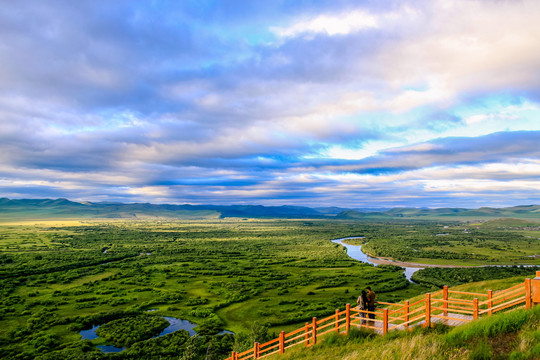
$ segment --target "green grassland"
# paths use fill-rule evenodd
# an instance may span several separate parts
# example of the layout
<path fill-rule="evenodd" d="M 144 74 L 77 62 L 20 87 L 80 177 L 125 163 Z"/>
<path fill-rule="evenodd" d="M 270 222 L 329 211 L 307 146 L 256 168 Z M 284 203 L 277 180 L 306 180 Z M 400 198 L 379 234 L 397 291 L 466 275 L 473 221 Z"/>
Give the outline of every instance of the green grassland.
<path fill-rule="evenodd" d="M 329 242 L 335 238 L 364 235 L 368 245 L 388 244 L 390 256 L 399 257 L 402 249 L 419 248 L 438 262 L 437 250 L 444 247 L 446 253 L 466 254 L 472 248 L 486 249 L 485 244 L 501 247 L 504 251 L 488 248 L 489 263 L 504 263 L 510 259 L 521 260 L 538 253 L 538 240 L 527 236 L 528 231 L 539 231 L 521 227 L 500 229 L 465 226 L 455 223 L 411 222 L 381 223 L 351 220 L 275 220 L 232 219 L 180 220 L 94 220 L 3 223 L 0 229 L 0 358 L 12 359 L 105 358 L 131 359 L 154 358 L 218 359 L 252 342 L 254 336 L 272 337 L 273 332 L 293 329 L 315 316 L 326 316 L 347 303 L 354 303 L 360 291 L 370 284 L 377 291 L 379 300 L 395 302 L 425 293 L 434 285 L 410 284 L 396 266 L 373 266 L 350 259 L 342 246 Z M 188 338 L 187 332 L 179 331 L 160 338 L 138 341 L 147 337 L 133 331 L 130 348 L 118 354 L 102 354 L 94 345 L 105 343 L 103 339 L 81 340 L 80 330 L 119 319 L 127 323 L 151 309 L 158 309 L 151 315 L 170 316 L 189 320 L 199 325 L 197 338 Z M 476 263 L 487 259 L 459 257 L 459 262 Z M 238 336 L 216 334 L 224 329 L 235 332 Z M 445 232 L 451 235 L 433 236 Z M 370 251 L 379 251 L 376 245 Z M 531 257 L 531 263 L 540 261 Z"/>
<path fill-rule="evenodd" d="M 165 315 L 189 320 L 199 324 L 199 333 L 208 335 L 207 342 L 215 341 L 217 348 L 226 340 L 211 340 L 217 331 L 225 329 L 235 332 L 249 332 L 255 323 L 266 323 L 271 332 L 295 327 L 314 316 L 327 315 L 348 302 L 354 302 L 361 289 L 370 284 L 377 289 L 381 300 L 394 301 L 425 291 L 425 287 L 408 283 L 399 269 L 392 267 L 375 267 L 349 259 L 344 248 L 328 240 L 358 232 L 358 225 L 349 221 L 232 220 L 179 221 L 149 221 L 55 222 L 0 225 L 0 276 L 2 280 L 0 307 L 0 357 L 28 359 L 61 351 L 79 353 L 85 349 L 95 356 L 115 357 L 128 355 L 104 355 L 91 348 L 87 341 L 81 341 L 78 332 L 87 327 L 141 314 L 150 309 L 159 309 L 152 315 Z M 144 342 L 135 344 L 132 348 L 141 348 Z M 167 349 L 162 354 L 166 359 Z M 95 339 L 94 344 L 103 343 Z"/>

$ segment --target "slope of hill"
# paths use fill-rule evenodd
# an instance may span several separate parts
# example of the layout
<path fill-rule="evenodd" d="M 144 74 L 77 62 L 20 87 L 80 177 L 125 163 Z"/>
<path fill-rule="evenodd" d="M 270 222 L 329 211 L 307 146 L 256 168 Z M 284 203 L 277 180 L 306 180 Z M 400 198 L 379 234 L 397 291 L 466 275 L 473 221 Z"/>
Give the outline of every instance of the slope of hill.
<path fill-rule="evenodd" d="M 488 220 L 483 223 L 479 224 L 480 227 L 485 228 L 533 228 L 531 227 L 538 228 L 540 225 L 538 222 L 535 222 L 528 219 L 510 218 L 498 218 L 500 219 Z"/>
<path fill-rule="evenodd" d="M 318 345 L 308 348 L 294 348 L 285 353 L 273 358 L 283 360 L 315 359 L 322 360 L 330 360 L 341 359 L 345 360 L 368 359 L 412 359 L 416 360 L 447 359 L 540 359 L 540 305 L 530 310 L 522 309 L 500 313 L 453 328 L 438 324 L 433 329 L 415 328 L 412 332 L 404 331 L 394 331 L 385 336 L 376 336 L 368 331 L 354 329 L 346 336 L 331 334 Z M 508 279 L 484 281 L 456 286 L 451 289 L 463 291 L 483 291 L 487 288 L 496 290 L 506 288 L 524 280 L 522 276 Z M 412 302 L 423 297 L 419 296 L 410 300 Z"/>
<path fill-rule="evenodd" d="M 307 207 L 291 206 L 233 205 L 229 206 L 209 205 L 181 205 L 138 203 L 108 203 L 74 202 L 64 199 L 22 199 L 12 200 L 3 197 L 0 201 L 0 215 L 3 220 L 16 219 L 79 218 L 114 218 L 137 219 L 166 218 L 193 219 L 204 219 L 224 217 L 241 217 L 262 218 L 266 217 L 289 218 L 318 217 L 325 216 L 316 210 Z"/>
<path fill-rule="evenodd" d="M 28 199 L 12 200 L 4 198 L 0 200 L 0 217 L 4 220 L 26 219 L 75 218 L 122 218 L 143 219 L 167 217 L 174 218 L 201 219 L 218 218 L 221 214 L 215 210 L 207 209 L 199 209 L 195 208 L 190 205 L 159 205 L 138 203 L 138 204 L 74 202 L 64 199 L 58 199 L 54 200 L 46 199 Z"/>
<path fill-rule="evenodd" d="M 362 212 L 351 210 L 346 210 L 336 215 L 336 218 L 343 219 L 390 219 L 394 217 L 390 214 L 382 212 Z"/>
<path fill-rule="evenodd" d="M 338 218 L 351 219 L 365 218 L 370 213 L 372 218 L 385 218 L 392 217 L 396 219 L 408 219 L 445 220 L 485 220 L 503 218 L 514 218 L 527 219 L 533 221 L 540 221 L 540 206 L 536 205 L 530 205 L 524 206 L 504 208 L 492 208 L 484 207 L 477 209 L 451 208 L 422 209 L 414 208 L 396 208 L 381 212 L 374 212 L 366 213 L 353 210 L 344 211 L 337 215 Z"/>
<path fill-rule="evenodd" d="M 306 349 L 297 349 L 275 358 L 285 360 L 312 359 L 325 360 L 388 359 L 440 360 L 459 359 L 540 359 L 540 344 L 538 340 L 540 335 L 540 305 L 530 310 L 520 310 L 496 315 L 454 328 L 439 326 L 429 329 L 418 328 L 411 332 L 403 331 L 392 334 L 385 337 L 373 335 L 365 331 L 351 331 L 347 337 L 332 334 L 322 344 Z"/>
<path fill-rule="evenodd" d="M 115 218 L 138 219 L 165 218 L 194 219 L 207 219 L 223 217 L 262 218 L 330 218 L 358 220 L 424 219 L 469 220 L 485 220 L 501 218 L 514 218 L 527 219 L 531 221 L 540 221 L 540 205 L 527 205 L 504 208 L 491 208 L 485 207 L 477 209 L 453 208 L 438 208 L 434 209 L 416 208 L 373 209 L 348 209 L 335 207 L 313 208 L 298 206 L 226 205 L 182 205 L 139 203 L 108 203 L 76 202 L 65 199 L 14 199 L 0 198 L 0 216 L 2 220 L 19 219 L 81 218 Z"/>

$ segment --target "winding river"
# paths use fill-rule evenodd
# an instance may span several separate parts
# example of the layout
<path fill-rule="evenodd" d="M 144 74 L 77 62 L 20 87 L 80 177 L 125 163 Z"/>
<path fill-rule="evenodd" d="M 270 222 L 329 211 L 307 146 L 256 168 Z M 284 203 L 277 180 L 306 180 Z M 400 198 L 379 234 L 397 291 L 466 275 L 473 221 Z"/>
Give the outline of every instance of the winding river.
<path fill-rule="evenodd" d="M 151 338 L 160 337 L 179 330 L 184 330 L 188 331 L 189 335 L 192 336 L 196 335 L 196 331 L 193 329 L 198 325 L 187 320 L 178 319 L 173 317 L 164 316 L 162 317 L 169 322 L 169 326 L 164 329 L 161 333 Z M 80 335 L 81 335 L 83 339 L 93 340 L 99 337 L 96 333 L 96 330 L 102 325 L 95 325 L 90 329 L 80 331 Z M 99 345 L 97 346 L 103 353 L 118 352 L 127 349 L 124 347 L 120 348 L 112 345 Z M 217 335 L 226 334 L 234 334 L 232 331 L 224 330 Z M 154 311 L 158 309 L 152 309 L 148 311 Z"/>
<path fill-rule="evenodd" d="M 331 240 L 333 242 L 339 244 L 343 246 L 347 249 L 347 254 L 352 258 L 356 260 L 377 266 L 378 264 L 372 261 L 377 259 L 370 257 L 362 251 L 361 246 L 357 245 L 353 245 L 345 243 L 344 240 L 355 239 L 362 239 L 365 237 L 346 237 L 348 238 L 343 238 Z M 411 282 L 412 282 L 411 278 L 414 273 L 423 267 L 409 267 L 398 265 L 405 269 L 404 273 L 406 278 Z"/>
<path fill-rule="evenodd" d="M 376 266 L 380 264 L 381 259 L 371 257 L 364 253 L 359 245 L 351 245 L 343 242 L 344 240 L 353 239 L 362 239 L 365 237 L 346 237 L 348 238 L 343 238 L 331 240 L 333 242 L 339 244 L 343 246 L 347 249 L 347 254 L 352 258 L 359 261 L 371 264 Z M 410 267 L 396 261 L 389 259 L 384 258 L 384 262 L 390 264 L 395 263 L 395 265 L 399 266 L 405 269 L 404 272 L 406 278 L 412 283 L 411 276 L 417 271 L 426 267 L 471 267 L 469 266 L 457 266 L 447 265 L 417 264 L 423 266 L 414 267 Z M 480 267 L 502 267 L 511 266 L 534 267 L 539 265 L 523 264 L 515 264 L 513 265 L 477 265 Z"/>

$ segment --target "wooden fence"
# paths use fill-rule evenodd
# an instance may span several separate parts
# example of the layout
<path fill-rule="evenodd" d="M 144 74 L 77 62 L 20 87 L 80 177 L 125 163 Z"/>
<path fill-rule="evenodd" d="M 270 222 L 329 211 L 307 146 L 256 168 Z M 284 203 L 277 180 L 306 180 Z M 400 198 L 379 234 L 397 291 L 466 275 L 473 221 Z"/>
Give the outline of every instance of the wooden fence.
<path fill-rule="evenodd" d="M 379 307 L 373 312 L 352 307 L 348 303 L 344 311 L 336 310 L 334 314 L 322 319 L 313 318 L 311 322 L 306 322 L 304 326 L 287 333 L 282 331 L 277 338 L 261 344 L 256 342 L 251 349 L 238 353 L 233 351 L 231 356 L 225 360 L 236 360 L 259 359 L 275 354 L 283 354 L 287 349 L 297 346 L 313 347 L 322 336 L 330 333 L 347 334 L 352 326 L 372 329 L 383 335 L 392 330 L 399 329 L 407 329 L 416 326 L 430 327 L 433 322 L 441 322 L 452 325 L 477 319 L 482 316 L 489 316 L 497 312 L 522 305 L 529 310 L 532 306 L 531 279 L 525 279 L 524 283 L 496 292 L 488 290 L 486 294 L 451 290 L 446 286 L 438 292 L 425 294 L 425 298 L 412 303 L 408 301 L 401 303 L 378 302 Z M 540 279 L 540 272 L 537 272 L 537 279 Z"/>

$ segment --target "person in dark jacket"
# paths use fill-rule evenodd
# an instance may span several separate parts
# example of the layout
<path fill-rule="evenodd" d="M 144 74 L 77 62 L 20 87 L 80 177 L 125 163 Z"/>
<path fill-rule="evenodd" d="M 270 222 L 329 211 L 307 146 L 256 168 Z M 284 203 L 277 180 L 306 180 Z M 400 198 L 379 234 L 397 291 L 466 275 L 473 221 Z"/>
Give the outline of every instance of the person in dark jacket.
<path fill-rule="evenodd" d="M 367 298 L 367 292 L 364 290 L 362 290 L 360 295 L 357 300 L 358 308 L 360 310 L 367 310 L 368 299 Z M 366 316 L 366 314 L 362 312 L 359 313 L 361 320 L 361 325 L 363 325 L 367 322 L 364 320 Z"/>
<path fill-rule="evenodd" d="M 375 301 L 376 295 L 374 291 L 372 291 L 371 287 L 368 286 L 366 289 L 367 289 L 367 310 L 371 312 L 375 312 Z M 371 313 L 367 315 L 369 315 L 371 327 L 375 323 L 371 320 L 375 318 L 375 314 Z"/>

